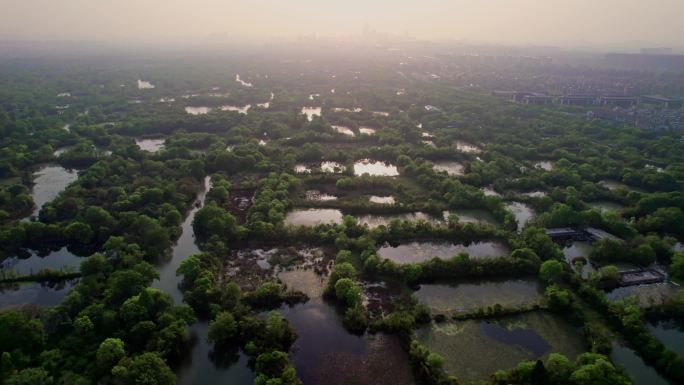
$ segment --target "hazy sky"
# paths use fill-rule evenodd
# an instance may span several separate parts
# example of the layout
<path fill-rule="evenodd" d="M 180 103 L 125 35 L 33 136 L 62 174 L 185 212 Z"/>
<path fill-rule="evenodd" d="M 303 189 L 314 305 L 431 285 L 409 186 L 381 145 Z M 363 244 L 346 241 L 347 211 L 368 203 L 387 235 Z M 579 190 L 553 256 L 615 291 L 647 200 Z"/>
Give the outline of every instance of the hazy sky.
<path fill-rule="evenodd" d="M 684 0 L 342 0 L 338 1 L 328 0 L 0 0 L 0 39 L 50 40 L 55 39 L 140 41 L 182 39 L 218 40 L 238 36 L 250 36 L 264 38 L 284 38 L 308 35 L 329 36 L 358 34 L 366 25 L 370 29 L 420 38 L 466 40 L 509 43 L 566 44 L 608 45 L 647 42 L 653 45 L 684 46 Z"/>

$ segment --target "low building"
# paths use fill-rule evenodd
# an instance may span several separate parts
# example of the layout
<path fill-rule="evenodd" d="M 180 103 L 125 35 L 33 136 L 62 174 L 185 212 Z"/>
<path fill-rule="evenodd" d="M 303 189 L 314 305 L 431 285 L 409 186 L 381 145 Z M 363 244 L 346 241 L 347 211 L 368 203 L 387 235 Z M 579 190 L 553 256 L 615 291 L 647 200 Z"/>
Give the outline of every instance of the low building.
<path fill-rule="evenodd" d="M 558 98 L 558 103 L 562 105 L 594 105 L 598 104 L 598 97 L 595 95 L 583 95 L 572 94 L 568 95 L 565 95 Z"/>
<path fill-rule="evenodd" d="M 666 108 L 681 108 L 683 103 L 681 99 L 676 99 L 663 96 L 659 95 L 646 95 L 639 97 L 639 103 L 657 105 Z"/>
<path fill-rule="evenodd" d="M 605 95 L 600 97 L 598 102 L 602 105 L 606 105 L 624 107 L 630 107 L 636 105 L 638 100 L 636 96 L 616 95 Z"/>

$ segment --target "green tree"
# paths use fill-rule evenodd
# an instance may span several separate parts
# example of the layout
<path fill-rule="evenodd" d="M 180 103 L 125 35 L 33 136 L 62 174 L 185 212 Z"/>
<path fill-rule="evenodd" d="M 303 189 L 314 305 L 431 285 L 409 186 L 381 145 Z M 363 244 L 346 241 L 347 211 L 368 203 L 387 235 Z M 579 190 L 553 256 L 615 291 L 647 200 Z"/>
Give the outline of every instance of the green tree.
<path fill-rule="evenodd" d="M 97 364 L 103 369 L 108 370 L 118 363 L 126 354 L 123 341 L 117 338 L 106 338 L 100 345 L 96 353 Z"/>
<path fill-rule="evenodd" d="M 208 340 L 218 344 L 224 344 L 233 340 L 237 336 L 238 330 L 238 325 L 235 319 L 231 313 L 227 311 L 219 312 L 214 320 L 209 323 Z"/>
<path fill-rule="evenodd" d="M 539 272 L 539 276 L 541 280 L 548 284 L 553 283 L 557 283 L 562 279 L 563 275 L 563 267 L 562 263 L 556 260 L 546 260 L 541 266 Z"/>
<path fill-rule="evenodd" d="M 176 376 L 161 358 L 156 353 L 146 352 L 116 366 L 112 369 L 112 373 L 117 380 L 124 384 L 147 385 L 167 385 L 176 383 Z"/>

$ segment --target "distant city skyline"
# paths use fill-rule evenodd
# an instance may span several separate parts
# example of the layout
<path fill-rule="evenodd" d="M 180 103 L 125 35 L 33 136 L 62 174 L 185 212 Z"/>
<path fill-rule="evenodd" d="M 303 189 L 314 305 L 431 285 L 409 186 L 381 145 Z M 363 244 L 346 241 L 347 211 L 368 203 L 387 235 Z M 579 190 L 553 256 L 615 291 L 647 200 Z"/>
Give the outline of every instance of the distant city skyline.
<path fill-rule="evenodd" d="M 355 36 L 365 29 L 401 36 L 432 40 L 470 41 L 500 44 L 534 44 L 566 47 L 621 48 L 636 50 L 640 48 L 671 47 L 678 51 L 684 49 L 684 24 L 680 21 L 684 10 L 684 0 L 604 0 L 599 2 L 588 0 L 561 1 L 549 0 L 388 0 L 335 2 L 315 0 L 262 0 L 240 1 L 202 0 L 5 0 L 0 3 L 0 40 L 79 40 L 125 42 L 173 42 L 251 40 L 281 40 L 305 36 L 334 37 Z"/>

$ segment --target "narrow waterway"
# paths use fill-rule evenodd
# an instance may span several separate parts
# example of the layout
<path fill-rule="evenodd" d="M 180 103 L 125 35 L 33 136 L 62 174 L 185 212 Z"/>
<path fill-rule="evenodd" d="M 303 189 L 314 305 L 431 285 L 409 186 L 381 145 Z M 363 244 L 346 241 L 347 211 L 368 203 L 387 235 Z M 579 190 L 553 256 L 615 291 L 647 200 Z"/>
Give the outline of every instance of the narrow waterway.
<path fill-rule="evenodd" d="M 186 217 L 182 225 L 182 233 L 172 251 L 172 255 L 171 259 L 162 263 L 158 266 L 159 276 L 159 280 L 154 281 L 152 286 L 161 290 L 169 294 L 177 305 L 182 303 L 182 294 L 178 286 L 182 280 L 182 277 L 176 275 L 176 271 L 184 259 L 192 255 L 201 252 L 196 244 L 192 227 L 193 220 L 196 213 L 204 204 L 207 192 L 210 188 L 210 177 L 205 177 L 203 188 L 198 194 L 195 204 Z"/>

